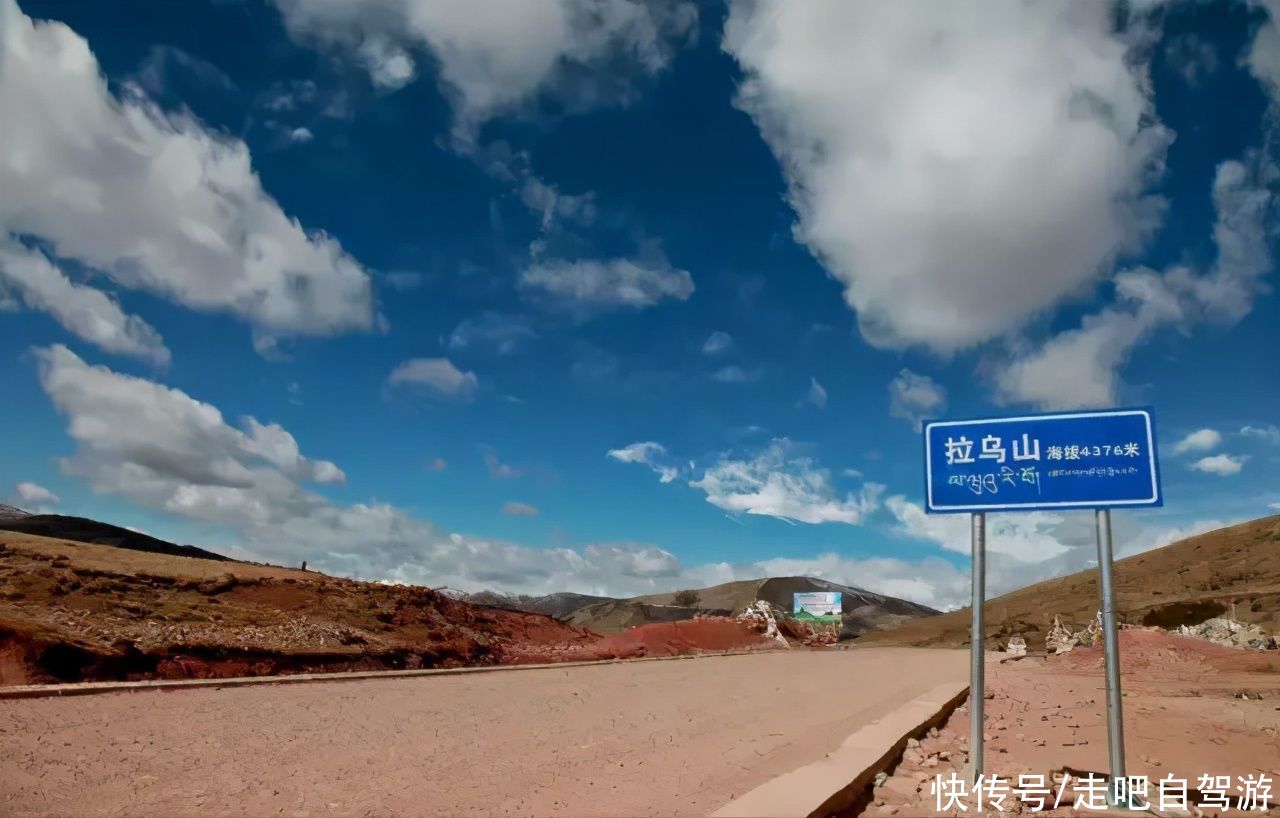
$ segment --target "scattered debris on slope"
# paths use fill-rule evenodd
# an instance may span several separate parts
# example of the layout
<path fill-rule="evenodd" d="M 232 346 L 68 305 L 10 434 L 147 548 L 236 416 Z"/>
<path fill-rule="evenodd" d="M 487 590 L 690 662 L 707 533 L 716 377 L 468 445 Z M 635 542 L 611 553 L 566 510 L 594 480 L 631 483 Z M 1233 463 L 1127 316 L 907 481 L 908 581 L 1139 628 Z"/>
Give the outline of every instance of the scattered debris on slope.
<path fill-rule="evenodd" d="M 1278 645 L 1276 637 L 1267 634 L 1262 628 L 1233 620 L 1219 617 L 1213 618 L 1194 626 L 1181 625 L 1174 632 L 1181 635 L 1200 638 L 1222 646 L 1246 648 L 1258 650 L 1277 649 Z"/>

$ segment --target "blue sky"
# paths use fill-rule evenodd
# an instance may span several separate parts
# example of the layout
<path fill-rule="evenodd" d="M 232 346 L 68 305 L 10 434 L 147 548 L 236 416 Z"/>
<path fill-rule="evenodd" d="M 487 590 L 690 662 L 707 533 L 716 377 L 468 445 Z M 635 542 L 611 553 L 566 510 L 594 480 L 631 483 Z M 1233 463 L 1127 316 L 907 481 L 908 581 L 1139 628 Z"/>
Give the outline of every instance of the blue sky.
<path fill-rule="evenodd" d="M 335 4 L 308 0 L 0 3 L 0 363 L 8 443 L 0 460 L 0 495 L 24 507 L 91 516 L 253 558 L 436 586 L 630 594 L 772 573 L 812 573 L 946 607 L 967 594 L 966 521 L 923 515 L 918 418 L 1129 404 L 1156 407 L 1167 506 L 1116 515 L 1122 552 L 1280 509 L 1274 194 L 1280 33 L 1266 3 L 965 5 L 569 0 L 484 4 L 421 0 Z M 992 518 L 994 590 L 1087 566 L 1092 548 L 1090 515 L 1033 513 Z"/>

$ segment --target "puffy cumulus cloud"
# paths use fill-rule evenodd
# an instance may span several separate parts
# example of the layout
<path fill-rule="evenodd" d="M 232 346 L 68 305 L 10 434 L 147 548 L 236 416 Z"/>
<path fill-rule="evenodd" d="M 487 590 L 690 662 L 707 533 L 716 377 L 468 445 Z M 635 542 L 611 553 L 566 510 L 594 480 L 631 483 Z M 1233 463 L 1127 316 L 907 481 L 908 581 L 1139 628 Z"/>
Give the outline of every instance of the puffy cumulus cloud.
<path fill-rule="evenodd" d="M 1203 428 L 1188 434 L 1175 444 L 1172 452 L 1176 455 L 1192 452 L 1210 451 L 1220 445 L 1223 439 L 1221 433 L 1211 428 Z"/>
<path fill-rule="evenodd" d="M 924 417 L 937 416 L 945 410 L 947 395 L 945 388 L 927 376 L 918 374 L 904 367 L 890 383 L 888 389 L 890 397 L 890 412 L 891 416 L 909 420 L 919 431 Z"/>
<path fill-rule="evenodd" d="M 726 456 L 704 470 L 699 479 L 691 481 L 689 485 L 704 492 L 709 503 L 729 512 L 768 516 L 789 521 L 815 524 L 833 522 L 856 525 L 878 507 L 883 486 L 873 483 L 865 483 L 858 494 L 848 493 L 841 497 L 833 484 L 829 470 L 822 468 L 811 459 L 797 454 L 791 440 L 779 437 L 753 456 L 742 458 Z"/>
<path fill-rule="evenodd" d="M 0 231 L 0 281 L 13 288 L 28 308 L 46 312 L 71 333 L 107 352 L 137 357 L 164 368 L 170 363 L 170 352 L 158 332 L 139 317 L 125 313 L 115 300 L 100 290 L 74 282 L 42 252 L 7 238 Z"/>
<path fill-rule="evenodd" d="M 1114 303 L 1083 318 L 1080 327 L 1057 334 L 1037 348 L 1024 350 L 994 367 L 998 399 L 1008 403 L 1031 403 L 1046 408 L 1100 407 L 1116 404 L 1122 385 L 1118 371 L 1138 345 L 1161 327 L 1175 326 L 1185 331 L 1200 323 L 1232 324 L 1249 313 L 1255 296 L 1267 288 L 1263 278 L 1272 268 L 1271 241 L 1274 201 L 1269 189 L 1280 177 L 1280 169 L 1260 154 L 1249 154 L 1244 161 L 1226 161 L 1217 168 L 1212 191 L 1217 215 L 1213 233 L 1218 255 L 1211 269 L 1202 273 L 1183 265 L 1159 272 L 1146 268 L 1123 271 L 1114 277 Z"/>
<path fill-rule="evenodd" d="M 501 510 L 504 515 L 511 516 L 522 516 L 535 517 L 539 515 L 539 510 L 533 506 L 522 502 L 509 501 L 504 504 Z"/>
<path fill-rule="evenodd" d="M 244 142 L 210 131 L 188 113 L 164 113 L 135 86 L 125 85 L 119 98 L 112 94 L 87 43 L 63 23 L 31 21 L 12 0 L 0 0 L 0 141 L 6 151 L 0 169 L 0 236 L 37 236 L 58 258 L 73 259 L 101 272 L 123 287 L 146 290 L 197 310 L 230 312 L 271 333 L 324 335 L 371 328 L 375 322 L 370 276 L 333 238 L 306 230 L 263 190 Z M 85 329 L 90 312 L 99 319 L 98 338 L 160 358 L 158 339 L 138 322 L 122 322 L 108 299 L 72 290 L 79 314 L 73 332 Z M 46 269 L 40 275 L 45 287 L 59 286 Z"/>
<path fill-rule="evenodd" d="M 621 448 L 607 451 L 607 456 L 620 462 L 642 464 L 646 465 L 659 474 L 660 483 L 668 483 L 674 481 L 680 474 L 680 470 L 664 446 L 656 442 L 650 441 L 633 443 Z"/>
<path fill-rule="evenodd" d="M 1192 464 L 1191 468 L 1199 471 L 1224 477 L 1239 473 L 1242 469 L 1247 458 L 1242 456 L 1237 456 L 1225 453 L 1221 453 L 1216 455 L 1204 457 Z"/>
<path fill-rule="evenodd" d="M 425 390 L 439 396 L 464 400 L 473 398 L 479 386 L 477 376 L 472 372 L 459 370 L 450 360 L 443 358 L 419 358 L 407 360 L 396 366 L 388 377 L 388 385 L 395 387 L 408 387 Z"/>
<path fill-rule="evenodd" d="M 37 350 L 41 386 L 67 420 L 69 432 L 77 451 L 61 464 L 66 473 L 84 478 L 95 491 L 122 497 L 148 508 L 231 529 L 241 539 L 238 554 L 290 565 L 305 559 L 318 569 L 346 575 L 474 590 L 501 588 L 521 592 L 576 590 L 585 593 L 632 594 L 670 590 L 663 578 L 681 572 L 674 556 L 652 546 L 617 544 L 591 546 L 581 551 L 565 548 L 539 549 L 453 534 L 386 503 L 339 505 L 304 487 L 298 480 L 336 476 L 338 467 L 298 455 L 296 441 L 283 429 L 247 419 L 245 431 L 228 425 L 216 407 L 157 383 L 88 364 L 62 346 Z M 32 484 L 25 490 L 29 498 L 48 499 Z"/>
<path fill-rule="evenodd" d="M 656 73 L 666 66 L 675 50 L 695 32 L 697 21 L 697 4 L 683 0 L 510 0 L 478 4 L 464 0 L 276 0 L 289 31 L 301 41 L 342 46 L 363 63 L 376 85 L 394 90 L 415 77 L 424 50 L 439 64 L 440 84 L 455 106 L 460 136 L 469 136 L 477 125 L 493 115 L 517 110 L 541 93 L 549 93 L 576 108 L 629 98 L 629 78 Z"/>
<path fill-rule="evenodd" d="M 727 351 L 732 347 L 734 342 L 732 336 L 725 332 L 721 331 L 713 331 L 702 345 L 702 353 L 709 356 L 719 355 Z"/>
<path fill-rule="evenodd" d="M 489 350 L 501 355 L 508 355 L 538 337 L 526 317 L 515 315 L 506 315 L 492 311 L 486 311 L 477 316 L 463 319 L 449 336 L 448 345 L 451 350 Z"/>
<path fill-rule="evenodd" d="M 751 115 L 784 167 L 798 221 L 794 232 L 844 285 L 846 300 L 857 312 L 862 334 L 884 348 L 923 345 L 946 353 L 1008 333 L 1095 279 L 1117 256 L 1140 247 L 1160 221 L 1163 204 L 1144 192 L 1161 167 L 1172 135 L 1156 121 L 1146 76 L 1127 61 L 1127 45 L 1108 4 L 971 3 L 930 5 L 926 14 L 912 4 L 886 0 L 876 2 L 733 0 L 722 44 L 744 70 L 737 104 Z"/>
<path fill-rule="evenodd" d="M 608 260 L 552 260 L 532 265 L 521 272 L 518 283 L 520 288 L 527 293 L 546 300 L 571 312 L 584 316 L 624 308 L 641 309 L 653 306 L 665 299 L 686 300 L 694 293 L 694 283 L 688 271 L 672 267 L 664 258 L 655 263 L 622 258 Z"/>
<path fill-rule="evenodd" d="M 42 508 L 58 504 L 61 500 L 58 496 L 48 489 L 36 483 L 23 481 L 16 484 L 14 488 L 14 498 L 16 502 L 27 507 Z"/>
<path fill-rule="evenodd" d="M 215 505 L 219 499 L 232 500 L 244 509 L 257 506 L 251 490 L 258 486 L 278 487 L 297 479 L 325 484 L 343 482 L 346 476 L 334 463 L 302 457 L 296 439 L 278 424 L 263 424 L 251 417 L 244 418 L 244 430 L 227 425 L 218 409 L 148 380 L 116 373 L 104 367 L 89 365 L 64 346 L 37 349 L 41 385 L 58 410 L 70 418 L 69 433 L 82 449 L 63 465 L 71 472 L 88 476 L 95 487 L 118 492 L 156 506 L 204 503 Z M 168 492 L 166 481 L 181 480 L 183 485 Z"/>
<path fill-rule="evenodd" d="M 243 422 L 247 434 L 242 444 L 245 451 L 258 456 L 275 466 L 294 479 L 325 484 L 346 483 L 346 474 L 332 462 L 311 460 L 302 456 L 296 438 L 277 423 L 263 424 L 251 417 L 246 417 Z"/>

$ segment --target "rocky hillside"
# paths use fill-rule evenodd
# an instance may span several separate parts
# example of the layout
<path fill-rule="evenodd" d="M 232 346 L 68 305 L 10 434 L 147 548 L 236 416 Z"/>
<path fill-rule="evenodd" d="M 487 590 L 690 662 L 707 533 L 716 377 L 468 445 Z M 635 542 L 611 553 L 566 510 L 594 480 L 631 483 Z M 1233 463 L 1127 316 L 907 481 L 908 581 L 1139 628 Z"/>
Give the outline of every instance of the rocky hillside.
<path fill-rule="evenodd" d="M 0 684 L 113 679 L 218 677 L 312 671 L 464 666 L 577 658 L 611 658 L 589 650 L 600 638 L 542 615 L 481 608 L 426 588 L 353 581 L 313 572 L 143 551 L 0 531 Z"/>

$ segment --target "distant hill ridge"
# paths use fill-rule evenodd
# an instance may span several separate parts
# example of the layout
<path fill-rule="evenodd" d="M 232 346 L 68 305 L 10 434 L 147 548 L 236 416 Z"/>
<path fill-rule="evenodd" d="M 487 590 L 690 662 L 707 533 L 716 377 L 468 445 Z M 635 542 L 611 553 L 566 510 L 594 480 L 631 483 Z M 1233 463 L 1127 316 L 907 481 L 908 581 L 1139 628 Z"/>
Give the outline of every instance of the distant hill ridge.
<path fill-rule="evenodd" d="M 1198 624 L 1212 617 L 1229 617 L 1280 635 L 1280 514 L 1193 536 L 1116 562 L 1114 576 L 1117 611 L 1121 622 L 1166 628 Z M 1091 569 L 1067 576 L 1037 583 L 985 602 L 985 642 L 990 649 L 999 646 L 1012 635 L 1022 635 L 1034 650 L 1042 647 L 1055 615 L 1076 629 L 1092 621 L 1100 605 L 1097 569 Z M 970 609 L 966 608 L 931 618 L 906 622 L 898 627 L 868 635 L 867 640 L 888 644 L 958 647 L 969 643 Z"/>
<path fill-rule="evenodd" d="M 87 543 L 113 546 L 130 550 L 222 561 L 236 562 L 229 557 L 191 545 L 178 545 L 135 531 L 85 518 L 59 515 L 30 515 L 11 517 L 4 516 L 4 510 L 12 507 L 0 507 L 0 529 L 21 533 Z"/>
<path fill-rule="evenodd" d="M 31 513 L 11 505 L 0 503 L 0 521 L 26 518 L 32 516 Z"/>

